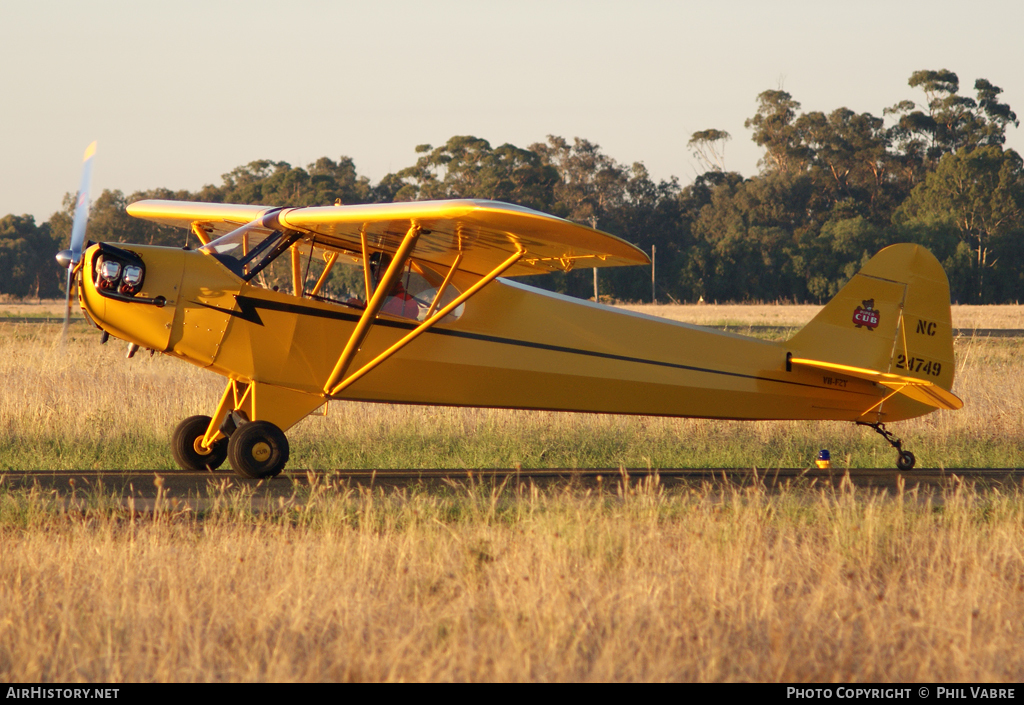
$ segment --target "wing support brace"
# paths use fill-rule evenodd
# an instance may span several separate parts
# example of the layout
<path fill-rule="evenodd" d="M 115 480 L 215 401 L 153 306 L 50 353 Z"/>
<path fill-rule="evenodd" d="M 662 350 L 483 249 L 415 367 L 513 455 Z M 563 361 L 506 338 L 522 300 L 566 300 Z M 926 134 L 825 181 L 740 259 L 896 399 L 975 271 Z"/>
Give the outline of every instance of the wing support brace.
<path fill-rule="evenodd" d="M 203 225 L 199 221 L 193 221 L 191 224 L 191 230 L 204 246 L 212 240 Z"/>
<path fill-rule="evenodd" d="M 335 368 L 324 387 L 325 395 L 332 397 L 337 396 L 345 389 L 421 335 L 519 261 L 527 251 L 520 249 L 448 304 L 439 310 L 378 356 L 347 377 L 343 377 L 372 323 L 393 283 L 389 276 L 396 267 L 399 273 L 411 247 L 402 250 L 415 229 L 418 237 L 418 229 L 414 226 L 406 236 L 386 274 L 374 292 L 374 296 L 352 334 Z M 442 292 L 450 280 L 462 258 L 458 257 L 441 287 Z M 431 307 L 431 311 L 440 299 L 440 290 Z"/>
<path fill-rule="evenodd" d="M 382 279 L 376 288 L 328 379 L 324 387 L 324 393 L 330 395 L 335 387 L 339 385 L 384 303 L 387 295 L 401 275 L 404 266 L 421 232 L 419 225 L 413 225 L 406 233 Z M 364 249 L 364 262 L 367 255 Z M 365 270 L 369 264 L 364 264 Z"/>

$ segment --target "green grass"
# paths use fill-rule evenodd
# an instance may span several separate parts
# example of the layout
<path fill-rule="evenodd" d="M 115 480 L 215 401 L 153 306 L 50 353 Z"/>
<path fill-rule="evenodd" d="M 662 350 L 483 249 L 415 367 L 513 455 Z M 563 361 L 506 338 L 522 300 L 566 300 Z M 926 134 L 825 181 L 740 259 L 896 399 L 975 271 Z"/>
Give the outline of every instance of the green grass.
<path fill-rule="evenodd" d="M 341 427 L 327 419 L 309 419 L 292 431 L 290 468 L 328 470 L 410 468 L 537 468 L 766 468 L 810 466 L 822 447 L 831 450 L 834 468 L 894 467 L 895 451 L 871 430 L 836 422 L 732 422 L 568 415 L 564 418 L 539 412 L 401 409 L 376 424 Z M 0 433 L 0 470 L 176 470 L 169 448 L 169 431 L 101 429 L 69 439 L 49 433 Z M 918 467 L 1024 467 L 1024 449 L 1016 438 L 978 438 L 966 433 L 943 435 L 921 429 L 903 435 L 904 445 L 918 455 Z M 484 416 L 471 430 L 458 418 Z"/>

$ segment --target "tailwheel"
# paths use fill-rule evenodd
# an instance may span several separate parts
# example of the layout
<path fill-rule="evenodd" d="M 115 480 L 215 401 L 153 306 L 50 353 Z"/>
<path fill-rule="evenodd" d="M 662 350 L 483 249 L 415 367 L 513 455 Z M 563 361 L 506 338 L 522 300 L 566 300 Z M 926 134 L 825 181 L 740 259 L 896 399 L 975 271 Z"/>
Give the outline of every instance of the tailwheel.
<path fill-rule="evenodd" d="M 909 451 L 900 451 L 897 460 L 897 468 L 902 471 L 907 471 L 913 468 L 916 463 L 916 459 L 913 453 Z"/>
<path fill-rule="evenodd" d="M 231 434 L 227 446 L 227 454 L 231 465 L 238 474 L 249 478 L 260 479 L 276 476 L 282 471 L 289 457 L 289 445 L 284 432 L 274 424 L 264 421 L 253 421 L 240 426 Z"/>
<path fill-rule="evenodd" d="M 916 459 L 913 453 L 903 449 L 901 439 L 897 438 L 894 434 L 886 429 L 882 423 L 867 423 L 858 421 L 856 425 L 861 425 L 869 427 L 873 429 L 883 437 L 891 446 L 897 450 L 898 455 L 896 464 L 899 471 L 907 471 L 913 468 L 916 463 Z"/>
<path fill-rule="evenodd" d="M 202 446 L 202 440 L 211 421 L 209 416 L 198 415 L 186 418 L 175 429 L 172 435 L 171 446 L 173 456 L 177 464 L 183 469 L 189 471 L 213 471 L 222 465 L 228 454 L 228 439 L 224 438 L 214 443 L 212 447 L 206 450 Z"/>

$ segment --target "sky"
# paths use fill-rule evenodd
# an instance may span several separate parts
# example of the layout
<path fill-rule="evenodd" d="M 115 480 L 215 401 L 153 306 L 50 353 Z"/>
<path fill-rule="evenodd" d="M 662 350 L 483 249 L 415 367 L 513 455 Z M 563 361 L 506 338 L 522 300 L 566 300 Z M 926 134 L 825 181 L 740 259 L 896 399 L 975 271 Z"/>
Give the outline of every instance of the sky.
<path fill-rule="evenodd" d="M 253 160 L 268 159 L 303 167 L 321 157 L 351 156 L 359 173 L 373 181 L 415 162 L 417 144 L 440 145 L 456 134 L 525 147 L 554 135 L 587 138 L 619 163 L 643 162 L 654 178 L 691 182 L 700 168 L 686 147 L 692 132 L 712 128 L 729 131 L 725 167 L 753 177 L 762 153 L 743 122 L 755 113 L 759 92 L 782 88 L 808 111 L 844 108 L 875 114 L 905 98 L 923 103 L 923 93 L 906 85 L 913 70 L 946 68 L 959 74 L 962 94 L 973 96 L 973 82 L 981 76 L 1004 89 L 1003 99 L 1024 118 L 1024 52 L 1019 45 L 1024 6 L 1019 0 L 833 2 L 829 0 L 601 1 L 385 1 L 367 2 L 178 0 L 174 2 L 3 0 L 0 11 L 0 214 L 29 214 L 44 222 L 78 186 L 82 154 L 89 142 L 98 140 L 92 190 L 189 189 L 220 183 L 222 174 Z M 1007 145 L 1024 154 L 1024 130 L 1009 128 Z"/>

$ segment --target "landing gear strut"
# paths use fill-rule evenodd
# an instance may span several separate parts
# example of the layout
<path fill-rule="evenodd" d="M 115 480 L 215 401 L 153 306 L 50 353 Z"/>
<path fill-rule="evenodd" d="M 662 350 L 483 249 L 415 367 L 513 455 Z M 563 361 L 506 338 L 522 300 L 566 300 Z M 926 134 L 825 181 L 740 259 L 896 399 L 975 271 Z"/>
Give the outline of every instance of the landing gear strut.
<path fill-rule="evenodd" d="M 256 479 L 271 478 L 281 473 L 289 458 L 289 443 L 282 429 L 290 427 L 324 403 L 324 395 L 303 392 L 256 382 L 243 382 L 231 379 L 227 384 L 213 416 L 192 417 L 184 422 L 175 433 L 173 445 L 178 464 L 185 469 L 217 468 L 226 458 L 239 476 Z M 253 418 L 258 407 L 264 418 Z"/>
<path fill-rule="evenodd" d="M 884 423 L 870 423 L 857 421 L 857 425 L 867 426 L 873 429 L 878 433 L 883 436 L 888 443 L 897 450 L 898 456 L 896 465 L 898 470 L 903 471 L 907 471 L 913 468 L 916 463 L 916 459 L 913 453 L 902 449 L 902 441 L 884 427 Z"/>

